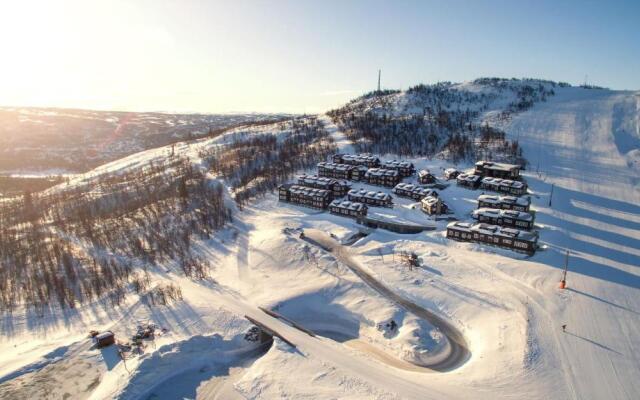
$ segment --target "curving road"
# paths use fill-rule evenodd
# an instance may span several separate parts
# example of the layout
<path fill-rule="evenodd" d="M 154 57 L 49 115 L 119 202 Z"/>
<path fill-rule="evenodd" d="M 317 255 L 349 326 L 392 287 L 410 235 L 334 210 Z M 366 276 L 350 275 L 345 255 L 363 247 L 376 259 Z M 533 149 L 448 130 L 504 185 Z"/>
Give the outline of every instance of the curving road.
<path fill-rule="evenodd" d="M 402 297 L 383 284 L 362 268 L 351 256 L 349 249 L 338 243 L 324 232 L 313 229 L 304 229 L 304 240 L 312 244 L 316 245 L 333 254 L 335 258 L 347 266 L 368 285 L 382 295 L 414 315 L 425 320 L 438 329 L 446 336 L 450 344 L 450 353 L 446 358 L 426 367 L 439 372 L 444 372 L 452 370 L 463 364 L 468 360 L 471 354 L 465 339 L 459 330 L 447 321 L 425 308 L 409 300 Z"/>

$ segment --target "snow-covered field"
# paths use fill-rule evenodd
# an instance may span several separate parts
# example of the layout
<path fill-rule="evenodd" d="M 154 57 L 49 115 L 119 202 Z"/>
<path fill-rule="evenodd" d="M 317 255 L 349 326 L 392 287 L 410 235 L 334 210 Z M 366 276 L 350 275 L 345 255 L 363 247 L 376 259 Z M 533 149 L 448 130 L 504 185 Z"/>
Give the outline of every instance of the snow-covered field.
<path fill-rule="evenodd" d="M 158 269 L 152 277 L 180 284 L 185 300 L 166 306 L 148 307 L 132 295 L 125 306 L 113 309 L 98 303 L 42 316 L 18 314 L 2 317 L 0 347 L 0 398 L 55 398 L 134 399 L 155 398 L 430 399 L 503 398 L 526 399 L 636 399 L 640 390 L 640 174 L 636 164 L 640 137 L 640 98 L 633 93 L 558 87 L 556 95 L 503 123 L 505 131 L 523 146 L 531 167 L 524 173 L 533 192 L 532 200 L 543 249 L 531 257 L 486 246 L 448 241 L 444 236 L 445 221 L 431 221 L 409 200 L 396 197 L 394 209 L 371 208 L 371 212 L 438 225 L 438 230 L 405 236 L 378 229 L 347 248 L 350 255 L 366 272 L 400 296 L 444 318 L 464 335 L 471 356 L 455 369 L 441 373 L 422 366 L 441 354 L 447 342 L 439 330 L 378 293 L 330 253 L 298 237 L 301 229 L 316 229 L 344 240 L 359 230 L 355 221 L 279 202 L 270 194 L 238 213 L 235 222 L 212 239 L 193 246 L 213 264 L 210 281 L 195 281 Z M 141 355 L 121 362 L 113 347 L 97 350 L 85 336 L 90 329 L 112 329 L 118 338 L 128 338 L 140 322 L 149 320 L 166 329 Z M 439 193 L 460 219 L 467 219 L 480 192 L 451 186 Z M 264 323 L 296 345 L 295 349 L 276 338 L 273 345 L 258 347 L 242 339 L 250 325 L 245 315 Z M 72 179 L 72 184 L 85 181 L 101 171 L 128 168 L 165 156 L 167 148 L 134 155 Z M 260 311 L 259 307 L 272 308 L 320 336 L 313 337 Z M 225 135 L 215 141 L 175 146 L 197 162 L 197 149 L 225 142 Z M 410 271 L 397 257 L 403 251 L 417 252 L 423 267 Z M 446 161 L 413 159 L 418 168 L 427 167 L 441 177 Z M 568 289 L 558 290 L 566 249 L 570 251 Z M 343 150 L 349 151 L 344 136 L 325 118 L 326 124 Z M 392 318 L 399 325 L 396 331 L 384 327 Z"/>

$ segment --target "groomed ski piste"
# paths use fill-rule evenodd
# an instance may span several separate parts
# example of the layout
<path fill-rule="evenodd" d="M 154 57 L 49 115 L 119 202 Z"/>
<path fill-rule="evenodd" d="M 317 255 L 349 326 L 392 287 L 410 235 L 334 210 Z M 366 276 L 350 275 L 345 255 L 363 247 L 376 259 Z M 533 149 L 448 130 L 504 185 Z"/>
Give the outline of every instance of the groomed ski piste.
<path fill-rule="evenodd" d="M 444 235 L 446 221 L 430 221 L 415 201 L 394 197 L 394 209 L 373 208 L 369 211 L 388 217 L 435 224 L 438 229 L 408 236 L 378 229 L 348 245 L 342 245 L 361 228 L 353 220 L 277 201 L 277 193 L 258 199 L 234 215 L 234 222 L 210 240 L 193 244 L 197 252 L 212 263 L 211 280 L 199 281 L 158 269 L 151 276 L 179 284 L 185 299 L 168 306 L 148 307 L 131 295 L 119 309 L 98 302 L 67 311 L 53 310 L 42 316 L 22 312 L 2 316 L 0 347 L 0 398 L 173 399 L 177 398 L 328 399 L 636 399 L 640 390 L 640 101 L 638 93 L 558 87 L 556 95 L 503 123 L 500 127 L 521 144 L 530 167 L 524 173 L 530 188 L 542 248 L 533 257 L 480 244 L 449 241 Z M 118 338 L 129 338 L 138 324 L 149 319 L 165 329 L 141 356 L 121 361 L 114 346 L 96 349 L 86 335 L 90 329 L 112 329 Z M 452 185 L 439 193 L 460 220 L 468 220 L 479 192 Z M 163 158 L 168 150 L 160 148 L 134 155 L 72 179 L 71 184 L 85 183 L 104 171 L 115 171 Z M 251 325 L 245 315 L 275 330 L 295 347 L 276 337 L 272 344 L 257 345 L 242 339 Z M 197 164 L 198 148 L 230 141 L 232 133 L 220 138 L 175 146 Z M 418 169 L 428 168 L 441 178 L 441 168 L 454 166 L 442 160 L 410 159 Z M 328 118 L 321 117 L 343 152 L 352 151 L 344 136 Z M 410 270 L 397 259 L 402 251 L 417 253 L 422 267 Z M 263 312 L 260 307 L 273 309 L 316 335 L 311 335 Z M 559 289 L 566 249 L 570 251 L 567 289 Z M 428 311 L 436 319 L 424 318 L 411 311 L 411 304 Z M 464 343 L 463 357 L 452 351 L 451 339 Z M 394 293 L 387 296 L 376 284 Z M 393 319 L 397 329 L 386 326 Z"/>

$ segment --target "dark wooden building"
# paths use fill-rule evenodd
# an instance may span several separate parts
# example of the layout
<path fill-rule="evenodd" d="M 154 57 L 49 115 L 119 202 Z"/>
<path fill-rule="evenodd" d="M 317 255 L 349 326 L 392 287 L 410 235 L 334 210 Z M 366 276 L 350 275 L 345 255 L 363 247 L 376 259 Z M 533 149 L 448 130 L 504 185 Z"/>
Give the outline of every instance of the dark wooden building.
<path fill-rule="evenodd" d="M 502 196 L 488 195 L 480 195 L 478 198 L 478 208 L 489 208 L 511 210 L 529 212 L 531 201 L 529 197 Z"/>
<path fill-rule="evenodd" d="M 529 232 L 521 230 L 482 223 L 473 224 L 456 221 L 447 225 L 447 238 L 460 241 L 483 243 L 526 253 L 531 255 L 535 253 L 537 246 L 538 237 L 536 233 Z"/>
<path fill-rule="evenodd" d="M 332 199 L 331 191 L 327 190 L 289 184 L 284 184 L 279 186 L 279 200 L 317 209 L 326 209 Z"/>
<path fill-rule="evenodd" d="M 413 163 L 405 161 L 389 160 L 391 161 L 383 161 L 381 164 L 381 168 L 393 170 L 397 170 L 399 174 L 402 178 L 412 176 L 416 171 Z"/>
<path fill-rule="evenodd" d="M 429 172 L 431 171 L 427 170 L 420 170 L 418 173 L 418 182 L 421 184 L 431 184 L 436 183 L 436 179 L 434 175 Z"/>
<path fill-rule="evenodd" d="M 448 212 L 448 208 L 447 204 L 443 202 L 440 198 L 431 196 L 427 196 L 421 200 L 421 207 L 422 211 L 429 215 L 440 215 Z"/>
<path fill-rule="evenodd" d="M 527 186 L 525 182 L 507 179 L 488 177 L 486 177 L 481 180 L 480 188 L 484 189 L 517 196 L 523 195 L 527 193 Z"/>
<path fill-rule="evenodd" d="M 349 201 L 357 202 L 369 205 L 383 207 L 393 207 L 393 197 L 387 193 L 381 192 L 367 191 L 363 189 L 353 189 L 348 192 L 347 197 Z"/>
<path fill-rule="evenodd" d="M 109 331 L 105 331 L 95 336 L 96 343 L 98 348 L 101 348 L 109 346 L 113 344 L 115 344 L 115 336 L 113 332 Z"/>
<path fill-rule="evenodd" d="M 401 197 L 409 198 L 414 200 L 419 201 L 428 196 L 438 197 L 438 193 L 434 189 L 424 188 L 413 184 L 401 182 L 393 188 L 393 192 L 397 195 Z"/>
<path fill-rule="evenodd" d="M 445 179 L 448 180 L 455 179 L 460 173 L 457 169 L 453 168 L 447 168 L 449 169 L 445 169 L 444 174 Z"/>
<path fill-rule="evenodd" d="M 343 216 L 354 218 L 358 220 L 362 218 L 367 215 L 368 209 L 367 205 L 362 203 L 345 200 L 335 200 L 330 203 L 329 207 L 330 213 Z"/>
<path fill-rule="evenodd" d="M 298 177 L 298 185 L 328 190 L 332 192 L 332 198 L 344 197 L 351 188 L 351 184 L 345 180 L 339 180 L 331 178 L 316 176 L 318 175 L 309 175 L 303 174 Z"/>
<path fill-rule="evenodd" d="M 332 157 L 333 163 L 339 163 L 360 166 L 364 166 L 370 168 L 379 167 L 381 162 L 379 158 L 370 154 L 336 154 Z"/>
<path fill-rule="evenodd" d="M 480 222 L 514 228 L 527 230 L 531 230 L 534 226 L 534 215 L 530 213 L 521 211 L 486 208 L 482 208 L 472 211 L 472 218 Z"/>
<path fill-rule="evenodd" d="M 488 161 L 478 161 L 475 165 L 475 174 L 487 177 L 495 177 L 499 178 L 517 180 L 520 176 L 520 172 L 521 166 L 513 164 L 500 163 Z"/>
<path fill-rule="evenodd" d="M 364 176 L 364 180 L 369 184 L 389 187 L 394 187 L 402 180 L 397 170 L 391 170 L 379 168 L 371 168 L 366 171 Z"/>
<path fill-rule="evenodd" d="M 321 177 L 346 180 L 351 180 L 353 171 L 356 167 L 352 165 L 343 164 L 326 162 L 321 162 L 317 164 L 318 176 Z"/>
<path fill-rule="evenodd" d="M 478 175 L 461 173 L 456 178 L 456 182 L 458 186 L 466 187 L 472 189 L 477 189 L 480 185 L 481 179 L 482 177 Z"/>

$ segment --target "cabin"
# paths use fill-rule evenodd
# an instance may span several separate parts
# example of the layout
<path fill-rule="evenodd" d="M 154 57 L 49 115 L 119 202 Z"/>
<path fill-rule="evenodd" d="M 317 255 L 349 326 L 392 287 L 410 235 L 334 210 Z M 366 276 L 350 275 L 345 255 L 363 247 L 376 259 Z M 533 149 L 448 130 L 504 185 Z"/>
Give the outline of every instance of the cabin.
<path fill-rule="evenodd" d="M 418 173 L 418 182 L 421 184 L 431 184 L 436 183 L 436 179 L 434 175 L 431 174 L 429 170 L 420 170 Z"/>
<path fill-rule="evenodd" d="M 457 169 L 453 168 L 447 168 L 449 169 L 445 169 L 444 174 L 445 179 L 447 180 L 451 180 L 456 178 L 460 173 Z"/>
<path fill-rule="evenodd" d="M 413 184 L 402 182 L 396 185 L 392 191 L 398 196 L 412 199 L 416 201 L 419 201 L 428 196 L 438 197 L 438 193 L 433 189 L 424 188 Z"/>
<path fill-rule="evenodd" d="M 362 203 L 349 201 L 345 200 L 335 200 L 329 204 L 329 209 L 330 213 L 332 214 L 354 218 L 359 220 L 367 215 L 368 209 L 367 205 Z"/>
<path fill-rule="evenodd" d="M 531 200 L 530 197 L 501 196 L 492 195 L 480 195 L 478 198 L 478 208 L 489 208 L 529 212 Z"/>
<path fill-rule="evenodd" d="M 508 227 L 527 230 L 531 230 L 534 226 L 534 215 L 530 213 L 520 211 L 485 208 L 481 208 L 473 211 L 471 217 L 479 222 Z"/>
<path fill-rule="evenodd" d="M 393 170 L 397 170 L 399 174 L 402 178 L 412 176 L 416 171 L 413 163 L 405 161 L 390 160 L 392 161 L 385 161 L 381 163 L 381 168 Z"/>
<path fill-rule="evenodd" d="M 516 180 L 520 178 L 520 172 L 521 166 L 513 164 L 500 163 L 488 161 L 478 161 L 475 165 L 475 174 L 487 177 L 492 177 L 506 179 Z"/>
<path fill-rule="evenodd" d="M 344 197 L 351 188 L 351 184 L 346 181 L 312 175 L 303 174 L 298 177 L 298 185 L 328 190 L 332 192 L 332 197 L 335 198 Z"/>
<path fill-rule="evenodd" d="M 366 171 L 364 177 L 364 181 L 370 184 L 375 185 L 390 187 L 394 187 L 400 182 L 401 178 L 397 170 L 393 170 L 378 168 L 371 168 Z"/>
<path fill-rule="evenodd" d="M 348 180 L 352 179 L 353 170 L 357 168 L 352 165 L 325 162 L 321 162 L 317 164 L 318 176 L 321 177 L 337 179 Z"/>
<path fill-rule="evenodd" d="M 456 178 L 456 182 L 458 186 L 465 187 L 476 190 L 480 185 L 481 179 L 482 177 L 478 175 L 461 173 Z"/>
<path fill-rule="evenodd" d="M 96 343 L 98 348 L 101 348 L 109 346 L 113 344 L 115 344 L 115 336 L 113 332 L 109 331 L 105 331 L 105 332 L 100 333 L 95 336 Z"/>
<path fill-rule="evenodd" d="M 533 255 L 537 248 L 537 242 L 538 238 L 537 233 L 533 233 L 521 230 L 482 223 L 473 224 L 456 221 L 448 224 L 446 234 L 447 238 L 455 240 L 489 244 L 500 247 Z"/>
<path fill-rule="evenodd" d="M 352 154 L 337 154 L 333 155 L 332 159 L 334 163 L 339 163 L 357 166 L 363 166 L 369 168 L 379 167 L 381 162 L 379 158 L 370 154 L 361 153 L 356 155 Z"/>
<path fill-rule="evenodd" d="M 421 207 L 422 211 L 429 215 L 440 215 L 448 212 L 448 206 L 440 199 L 437 197 L 429 196 L 421 199 Z"/>
<path fill-rule="evenodd" d="M 517 196 L 523 195 L 527 193 L 527 186 L 524 182 L 505 179 L 500 178 L 484 177 L 481 181 L 480 187 L 484 189 Z"/>
<path fill-rule="evenodd" d="M 327 209 L 330 201 L 332 200 L 331 191 L 327 190 L 297 185 L 288 184 L 284 184 L 279 186 L 278 190 L 279 194 L 279 200 L 312 208 L 319 209 Z"/>
<path fill-rule="evenodd" d="M 380 191 L 376 192 L 372 191 L 367 191 L 363 189 L 353 189 L 348 192 L 347 197 L 349 201 L 357 202 L 369 205 L 383 207 L 393 207 L 393 200 L 392 196 L 386 193 Z"/>

